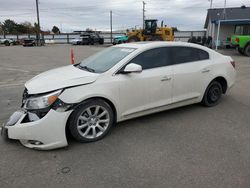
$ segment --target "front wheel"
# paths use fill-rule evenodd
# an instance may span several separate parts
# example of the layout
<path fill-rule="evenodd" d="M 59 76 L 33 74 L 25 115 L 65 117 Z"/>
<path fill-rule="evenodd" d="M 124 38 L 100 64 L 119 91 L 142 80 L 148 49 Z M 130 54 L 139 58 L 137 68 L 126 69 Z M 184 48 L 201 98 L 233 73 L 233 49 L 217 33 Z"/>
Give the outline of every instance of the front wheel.
<path fill-rule="evenodd" d="M 244 53 L 245 55 L 250 56 L 250 44 L 248 44 L 245 48 Z"/>
<path fill-rule="evenodd" d="M 114 115 L 112 110 L 108 103 L 104 101 L 99 99 L 94 99 L 96 100 L 90 100 L 83 103 L 83 104 L 76 108 L 72 115 L 70 119 L 70 123 L 69 128 L 71 135 L 77 140 L 81 142 L 91 142 L 99 140 L 105 136 L 108 133 L 114 122 Z"/>
<path fill-rule="evenodd" d="M 242 55 L 244 55 L 244 50 L 240 48 L 238 48 L 238 52 Z"/>
<path fill-rule="evenodd" d="M 10 46 L 10 42 L 8 41 L 6 41 L 4 42 L 5 46 Z"/>
<path fill-rule="evenodd" d="M 203 97 L 202 102 L 203 105 L 210 107 L 214 106 L 218 104 L 221 98 L 223 92 L 222 89 L 222 85 L 217 81 L 212 81 L 207 88 Z"/>
<path fill-rule="evenodd" d="M 152 41 L 163 41 L 163 38 L 160 36 L 153 36 L 152 39 Z"/>

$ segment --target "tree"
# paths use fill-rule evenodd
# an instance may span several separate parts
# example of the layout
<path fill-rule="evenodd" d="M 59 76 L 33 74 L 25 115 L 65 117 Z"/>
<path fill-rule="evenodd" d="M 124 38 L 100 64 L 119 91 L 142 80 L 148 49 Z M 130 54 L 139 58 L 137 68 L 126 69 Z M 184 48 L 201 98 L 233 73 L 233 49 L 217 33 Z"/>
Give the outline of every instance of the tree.
<path fill-rule="evenodd" d="M 3 29 L 6 34 L 17 34 L 17 24 L 12 20 L 8 19 L 4 21 L 3 25 Z"/>
<path fill-rule="evenodd" d="M 57 26 L 53 26 L 52 31 L 54 34 L 60 34 L 60 31 L 58 27 Z"/>
<path fill-rule="evenodd" d="M 37 25 L 35 22 L 34 27 L 30 22 L 16 23 L 15 21 L 8 19 L 2 23 L 2 26 L 0 23 L 0 32 L 2 33 L 4 32 L 6 34 L 30 34 L 37 33 L 38 29 L 37 30 Z"/>
<path fill-rule="evenodd" d="M 16 33 L 18 34 L 29 33 L 29 32 L 28 28 L 21 24 L 16 24 Z"/>
<path fill-rule="evenodd" d="M 0 21 L 0 33 L 1 35 L 4 34 L 3 27 L 3 25 Z"/>
<path fill-rule="evenodd" d="M 20 24 L 23 25 L 25 27 L 26 33 L 30 34 L 34 33 L 34 27 L 30 22 L 26 21 Z"/>

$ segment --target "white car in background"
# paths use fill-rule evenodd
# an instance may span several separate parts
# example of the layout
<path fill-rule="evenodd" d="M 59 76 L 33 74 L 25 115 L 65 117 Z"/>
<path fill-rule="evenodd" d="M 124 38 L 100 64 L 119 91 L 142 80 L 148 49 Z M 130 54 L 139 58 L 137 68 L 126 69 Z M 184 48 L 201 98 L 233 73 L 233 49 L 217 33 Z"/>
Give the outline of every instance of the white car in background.
<path fill-rule="evenodd" d="M 30 148 L 43 149 L 51 149 L 68 146 L 66 135 L 67 130 L 77 140 L 81 142 L 89 142 L 96 141 L 104 137 L 110 130 L 113 124 L 129 119 L 178 107 L 195 103 L 201 103 L 207 106 L 213 106 L 219 103 L 221 96 L 227 92 L 234 84 L 236 75 L 235 64 L 232 58 L 227 56 L 222 55 L 208 48 L 194 44 L 179 42 L 139 42 L 117 45 L 106 49 L 84 60 L 79 64 L 62 67 L 45 72 L 35 77 L 26 83 L 21 111 L 14 113 L 2 129 L 2 133 L 9 138 L 20 140 L 23 145 Z"/>
<path fill-rule="evenodd" d="M 82 38 L 80 37 L 78 38 L 73 39 L 69 42 L 73 45 L 80 45 L 82 42 Z"/>
<path fill-rule="evenodd" d="M 0 44 L 2 44 L 6 46 L 11 46 L 9 45 L 14 44 L 14 40 L 13 39 L 9 39 L 3 38 L 4 39 L 0 38 Z"/>

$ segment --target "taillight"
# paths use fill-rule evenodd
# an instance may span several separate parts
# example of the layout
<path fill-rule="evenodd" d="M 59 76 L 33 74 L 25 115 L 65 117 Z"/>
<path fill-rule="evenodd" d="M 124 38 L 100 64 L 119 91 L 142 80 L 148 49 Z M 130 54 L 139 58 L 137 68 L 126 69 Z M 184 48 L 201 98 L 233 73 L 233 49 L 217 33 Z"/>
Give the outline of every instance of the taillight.
<path fill-rule="evenodd" d="M 241 39 L 237 38 L 234 40 L 238 43 L 241 41 L 239 40 Z"/>
<path fill-rule="evenodd" d="M 235 66 L 235 61 L 230 61 L 231 65 L 235 68 L 236 64 Z"/>

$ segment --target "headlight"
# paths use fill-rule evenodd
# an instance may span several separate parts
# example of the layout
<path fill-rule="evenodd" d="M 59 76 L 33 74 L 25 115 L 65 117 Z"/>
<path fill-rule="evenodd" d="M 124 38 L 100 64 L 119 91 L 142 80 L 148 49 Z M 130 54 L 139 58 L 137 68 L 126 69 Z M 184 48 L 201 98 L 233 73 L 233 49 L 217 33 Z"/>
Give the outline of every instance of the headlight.
<path fill-rule="evenodd" d="M 24 108 L 27 109 L 33 110 L 37 109 L 41 109 L 46 108 L 53 104 L 56 100 L 62 91 L 63 90 L 59 90 L 42 96 L 37 97 L 33 97 L 27 98 L 25 102 L 24 103 Z"/>

